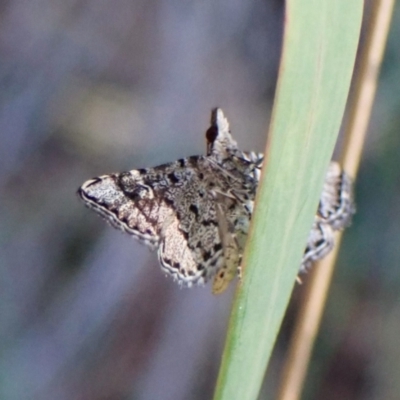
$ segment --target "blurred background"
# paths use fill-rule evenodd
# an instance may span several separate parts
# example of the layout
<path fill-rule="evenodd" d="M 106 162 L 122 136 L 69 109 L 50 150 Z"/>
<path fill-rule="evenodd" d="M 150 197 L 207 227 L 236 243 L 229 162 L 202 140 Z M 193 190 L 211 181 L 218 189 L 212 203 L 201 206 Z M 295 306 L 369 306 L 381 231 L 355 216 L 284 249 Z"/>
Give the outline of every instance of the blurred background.
<path fill-rule="evenodd" d="M 205 151 L 204 131 L 208 128 L 211 107 L 222 106 L 231 122 L 232 130 L 241 147 L 263 152 L 278 68 L 283 22 L 283 0 L 189 2 L 144 0 L 9 0 L 0 3 L 0 199 L 0 398 L 7 400 L 44 399 L 76 400 L 160 400 L 209 399 L 212 395 L 219 365 L 233 290 L 215 298 L 208 287 L 182 290 L 161 272 L 155 255 L 129 237 L 111 228 L 80 202 L 75 191 L 86 180 L 96 175 L 155 165 Z M 356 186 L 357 212 L 352 227 L 346 232 L 320 335 L 313 355 L 303 399 L 398 399 L 400 391 L 400 266 L 400 137 L 398 133 L 400 125 L 400 8 L 397 4 L 358 181 Z M 295 314 L 305 286 L 296 286 L 267 375 L 261 398 L 273 398 Z"/>

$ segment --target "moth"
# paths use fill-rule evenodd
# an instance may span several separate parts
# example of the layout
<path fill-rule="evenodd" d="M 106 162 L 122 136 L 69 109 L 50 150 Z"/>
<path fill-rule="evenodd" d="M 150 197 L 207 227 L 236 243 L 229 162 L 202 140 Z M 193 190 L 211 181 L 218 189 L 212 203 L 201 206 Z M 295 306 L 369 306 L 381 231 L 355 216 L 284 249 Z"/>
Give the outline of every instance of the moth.
<path fill-rule="evenodd" d="M 100 176 L 86 181 L 77 192 L 86 205 L 104 218 L 113 226 L 131 235 L 157 253 L 162 270 L 182 285 L 190 287 L 195 284 L 204 284 L 213 277 L 213 293 L 222 293 L 240 270 L 241 261 L 253 211 L 255 198 L 264 157 L 261 153 L 241 151 L 230 133 L 228 121 L 220 107 L 212 110 L 210 127 L 206 133 L 207 150 L 205 155 L 192 156 L 151 168 L 140 169 Z M 333 231 L 344 228 L 349 224 L 355 209 L 350 178 L 335 161 L 329 167 L 314 222 L 309 235 L 299 270 L 304 273 L 313 262 L 323 257 L 334 247 Z"/>

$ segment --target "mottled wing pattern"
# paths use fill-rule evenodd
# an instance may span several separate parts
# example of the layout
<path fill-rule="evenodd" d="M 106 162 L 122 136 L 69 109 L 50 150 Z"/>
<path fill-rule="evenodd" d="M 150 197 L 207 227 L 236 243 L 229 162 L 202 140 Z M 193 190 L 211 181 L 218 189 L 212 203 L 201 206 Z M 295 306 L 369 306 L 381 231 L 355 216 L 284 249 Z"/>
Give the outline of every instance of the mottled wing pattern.
<path fill-rule="evenodd" d="M 353 195 L 351 178 L 346 173 L 337 162 L 331 162 L 329 166 L 323 188 L 317 213 L 317 216 L 326 223 L 330 224 L 334 230 L 345 229 L 351 222 L 352 215 L 355 213 L 355 208 Z"/>
<path fill-rule="evenodd" d="M 307 272 L 314 262 L 318 261 L 324 257 L 333 249 L 334 245 L 334 236 L 332 227 L 328 224 L 322 223 L 317 218 L 314 222 L 308 237 L 306 248 L 303 255 L 302 261 L 300 266 L 299 273 L 303 273 Z"/>
<path fill-rule="evenodd" d="M 97 177 L 87 181 L 79 188 L 78 193 L 88 207 L 94 210 L 113 226 L 133 236 L 153 249 L 159 247 L 159 236 L 154 222 L 159 220 L 162 216 L 163 211 L 160 204 L 153 201 L 154 192 L 144 185 L 137 186 L 134 190 L 127 190 L 124 183 L 127 177 L 132 173 L 140 177 L 140 172 L 133 171 L 126 173 L 118 173 Z"/>
<path fill-rule="evenodd" d="M 208 153 L 204 156 L 193 156 L 152 168 L 134 170 L 97 177 L 84 183 L 78 192 L 86 205 L 94 210 L 115 227 L 128 233 L 158 252 L 158 256 L 162 269 L 183 285 L 201 284 L 214 276 L 213 293 L 223 292 L 239 270 L 254 206 L 254 202 L 264 158 L 262 154 L 240 151 L 229 130 L 229 124 L 221 109 L 214 109 L 211 118 L 211 125 L 206 134 Z M 337 163 L 330 164 L 314 223 L 311 230 L 300 268 L 300 272 L 306 271 L 313 262 L 325 256 L 334 247 L 333 231 L 347 226 L 354 211 L 350 180 Z"/>
<path fill-rule="evenodd" d="M 337 162 L 331 162 L 328 169 L 314 222 L 308 238 L 307 244 L 300 269 L 300 273 L 305 272 L 309 269 L 314 262 L 319 260 L 326 256 L 334 247 L 334 231 L 343 229 L 349 225 L 355 210 L 351 179 Z"/>
<path fill-rule="evenodd" d="M 99 177 L 87 182 L 81 187 L 79 192 L 86 204 L 103 216 L 115 226 L 130 234 L 151 247 L 158 249 L 158 255 L 162 268 L 180 282 L 189 286 L 194 283 L 203 283 L 224 264 L 223 252 L 216 214 L 215 199 L 210 193 L 209 182 L 205 177 L 211 167 L 206 157 L 194 156 L 153 168 L 136 170 Z"/>

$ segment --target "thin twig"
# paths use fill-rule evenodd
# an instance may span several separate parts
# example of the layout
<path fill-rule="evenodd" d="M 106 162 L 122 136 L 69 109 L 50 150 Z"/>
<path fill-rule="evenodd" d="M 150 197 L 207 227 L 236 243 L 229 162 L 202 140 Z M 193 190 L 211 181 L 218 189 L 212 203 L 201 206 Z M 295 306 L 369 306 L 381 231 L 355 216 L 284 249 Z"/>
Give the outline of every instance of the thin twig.
<path fill-rule="evenodd" d="M 383 56 L 394 7 L 394 0 L 376 0 L 373 5 L 371 21 L 367 30 L 367 35 L 360 61 L 360 69 L 356 79 L 355 89 L 349 105 L 349 117 L 345 132 L 345 143 L 342 155 L 342 165 L 349 175 L 355 178 L 357 174 L 365 137 L 377 86 L 379 72 Z M 334 250 L 314 268 L 304 301 L 301 306 L 283 370 L 277 400 L 296 400 L 300 398 L 313 346 L 320 324 L 337 256 L 341 238 L 340 232 L 336 236 L 336 245 Z"/>

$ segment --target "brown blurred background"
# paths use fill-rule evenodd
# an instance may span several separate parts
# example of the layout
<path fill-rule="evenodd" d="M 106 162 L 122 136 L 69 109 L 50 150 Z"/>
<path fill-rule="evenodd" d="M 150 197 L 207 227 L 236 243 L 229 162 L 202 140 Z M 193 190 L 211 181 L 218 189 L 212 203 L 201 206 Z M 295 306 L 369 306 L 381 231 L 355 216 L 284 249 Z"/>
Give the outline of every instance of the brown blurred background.
<path fill-rule="evenodd" d="M 189 2 L 142 0 L 12 0 L 0 2 L 0 79 L 1 85 L 0 140 L 0 398 L 7 400 L 159 400 L 211 399 L 223 345 L 232 292 L 214 298 L 208 288 L 181 289 L 161 273 L 155 255 L 129 237 L 109 227 L 77 199 L 76 190 L 87 178 L 106 173 L 150 166 L 205 152 L 204 133 L 208 126 L 211 107 L 223 106 L 238 142 L 245 148 L 263 151 L 277 74 L 282 33 L 283 2 L 279 0 Z M 400 399 L 400 134 L 400 8 L 398 4 L 391 31 L 369 133 L 356 190 L 358 212 L 345 237 L 327 309 L 308 376 L 304 399 Z M 294 315 L 305 287 L 297 286 L 268 372 L 261 398 L 273 398 Z"/>

